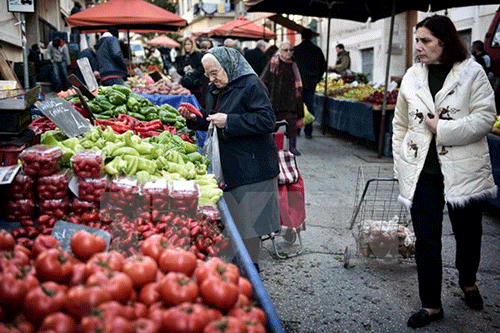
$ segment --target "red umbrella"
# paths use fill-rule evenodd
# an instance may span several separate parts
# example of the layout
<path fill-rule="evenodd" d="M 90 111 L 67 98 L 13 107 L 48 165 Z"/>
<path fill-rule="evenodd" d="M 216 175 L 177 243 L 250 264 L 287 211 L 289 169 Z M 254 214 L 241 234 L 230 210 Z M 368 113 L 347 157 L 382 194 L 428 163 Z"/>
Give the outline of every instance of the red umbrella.
<path fill-rule="evenodd" d="M 148 41 L 147 42 L 148 45 L 159 47 L 164 47 L 171 48 L 180 47 L 180 44 L 178 43 L 174 40 L 168 37 L 168 36 L 164 34 L 160 36 L 152 39 Z"/>
<path fill-rule="evenodd" d="M 274 32 L 262 26 L 256 24 L 242 16 L 234 20 L 226 23 L 212 29 L 205 33 L 209 37 L 230 37 L 240 39 L 263 39 L 268 40 L 277 38 Z"/>
<path fill-rule="evenodd" d="M 141 0 L 111 0 L 87 9 L 76 14 L 67 17 L 66 20 L 71 27 L 79 27 L 81 31 L 87 31 L 104 30 L 112 26 L 122 30 L 143 31 L 177 31 L 181 27 L 185 26 L 187 22 L 179 16 L 157 6 Z"/>

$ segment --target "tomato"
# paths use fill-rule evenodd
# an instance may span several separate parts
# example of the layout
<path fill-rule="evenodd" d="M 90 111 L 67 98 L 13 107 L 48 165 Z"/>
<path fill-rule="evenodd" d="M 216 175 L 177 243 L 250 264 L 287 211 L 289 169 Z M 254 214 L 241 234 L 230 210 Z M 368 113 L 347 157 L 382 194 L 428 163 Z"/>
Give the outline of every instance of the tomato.
<path fill-rule="evenodd" d="M 95 308 L 99 305 L 103 303 L 111 300 L 111 296 L 109 292 L 104 288 L 100 286 L 92 286 L 88 287 L 86 286 L 81 285 L 70 288 L 67 293 L 66 312 L 70 314 L 76 318 L 81 318 L 87 316 L 91 313 L 91 309 Z"/>
<path fill-rule="evenodd" d="M 155 333 L 159 332 L 160 328 L 160 325 L 159 325 L 154 321 L 150 319 L 144 318 L 140 318 L 133 322 L 134 332 L 137 333 Z"/>
<path fill-rule="evenodd" d="M 86 316 L 81 319 L 76 331 L 79 333 L 87 333 L 104 332 L 104 323 L 102 319 L 100 317 L 96 316 Z"/>
<path fill-rule="evenodd" d="M 223 311 L 229 310 L 235 305 L 238 300 L 239 294 L 237 285 L 229 281 L 213 276 L 209 277 L 202 282 L 200 286 L 200 294 L 202 298 L 204 303 L 210 306 L 213 306 Z"/>
<path fill-rule="evenodd" d="M 197 262 L 196 255 L 193 253 L 185 250 L 179 249 L 168 249 L 168 248 L 163 251 L 158 260 L 160 269 L 164 272 L 180 272 L 185 274 L 189 276 L 192 276 L 196 268 Z"/>
<path fill-rule="evenodd" d="M 39 329 L 39 332 L 49 331 L 55 333 L 62 333 L 75 332 L 76 328 L 76 323 L 74 319 L 70 316 L 64 313 L 60 312 L 55 313 L 51 314 L 44 319 Z"/>
<path fill-rule="evenodd" d="M 167 240 L 165 236 L 158 234 L 154 234 L 156 235 L 151 236 L 144 241 L 141 246 L 140 250 L 143 254 L 151 257 L 157 261 L 159 257 L 164 250 L 167 246 Z"/>
<path fill-rule="evenodd" d="M 87 260 L 97 253 L 102 252 L 106 249 L 106 241 L 101 237 L 85 230 L 79 230 L 73 234 L 70 240 L 70 246 L 72 251 L 75 256 L 83 260 Z"/>
<path fill-rule="evenodd" d="M 238 298 L 238 300 L 234 306 L 235 307 L 248 306 L 252 304 L 252 301 L 246 296 L 240 292 Z"/>
<path fill-rule="evenodd" d="M 249 305 L 251 306 L 237 307 L 234 308 L 229 311 L 229 315 L 236 317 L 241 318 L 244 320 L 258 321 L 259 322 L 265 326 L 267 323 L 267 318 L 264 311 L 260 308 L 253 305 Z"/>
<path fill-rule="evenodd" d="M 0 250 L 12 250 L 15 244 L 15 241 L 13 236 L 5 230 L 1 229 L 3 230 L 0 230 Z"/>
<path fill-rule="evenodd" d="M 246 333 L 246 328 L 244 322 L 240 319 L 230 316 L 225 316 L 216 321 L 211 322 L 204 328 L 203 333 L 217 333 L 215 332 L 222 333 L 220 332 L 227 333 Z"/>
<path fill-rule="evenodd" d="M 158 326 L 162 327 L 163 313 L 164 313 L 163 306 L 162 302 L 158 302 L 149 306 L 147 316 L 148 319 L 150 319 L 155 322 Z"/>
<path fill-rule="evenodd" d="M 135 320 L 142 317 L 146 317 L 148 313 L 148 309 L 147 306 L 139 302 L 134 302 L 136 303 L 125 305 L 123 307 L 122 312 L 122 316 L 129 320 Z"/>
<path fill-rule="evenodd" d="M 87 261 L 86 266 L 86 272 L 87 276 L 91 275 L 97 271 L 122 271 L 123 263 L 125 259 L 123 255 L 116 251 L 113 250 L 108 252 L 98 253 L 94 255 Z"/>
<path fill-rule="evenodd" d="M 264 325 L 257 321 L 247 320 L 244 322 L 246 329 L 246 333 L 266 333 L 266 330 Z"/>
<path fill-rule="evenodd" d="M 250 282 L 247 278 L 243 277 L 240 276 L 239 280 L 238 281 L 238 288 L 239 292 L 243 294 L 249 298 L 250 300 L 253 296 L 253 288 Z"/>
<path fill-rule="evenodd" d="M 159 288 L 158 283 L 154 282 L 151 282 L 142 287 L 139 294 L 138 299 L 141 302 L 149 306 L 150 305 L 159 301 L 160 299 Z"/>
<path fill-rule="evenodd" d="M 11 322 L 7 323 L 0 323 L 0 332 L 5 333 L 34 333 L 36 332 L 36 328 L 32 323 L 28 322 L 26 318 L 21 314 L 13 319 Z"/>
<path fill-rule="evenodd" d="M 124 303 L 130 300 L 132 293 L 133 289 L 133 285 L 132 281 L 130 277 L 124 273 L 120 272 L 97 272 L 90 276 L 89 276 L 86 282 L 86 286 L 91 286 L 96 285 L 101 286 L 109 292 L 112 299 L 119 302 Z"/>
<path fill-rule="evenodd" d="M 28 256 L 24 251 L 18 250 L 13 250 L 9 251 L 5 250 L 0 252 L 0 268 L 5 268 L 6 266 L 13 265 L 20 266 L 25 265 L 25 266 L 29 264 L 30 260 Z"/>
<path fill-rule="evenodd" d="M 6 314 L 11 315 L 17 313 L 20 309 L 24 303 L 25 296 L 28 291 L 26 283 L 23 278 L 18 278 L 14 272 L 8 271 L 0 274 L 0 305 L 4 307 Z"/>
<path fill-rule="evenodd" d="M 36 258 L 37 258 L 40 253 L 44 251 L 49 249 L 58 247 L 59 245 L 59 241 L 52 236 L 50 235 L 39 235 L 34 241 L 31 253 L 31 257 Z"/>
<path fill-rule="evenodd" d="M 130 321 L 123 317 L 119 316 L 115 316 L 107 321 L 105 321 L 105 332 L 122 333 L 134 333 L 134 327 Z"/>
<path fill-rule="evenodd" d="M 223 260 L 217 257 L 213 257 L 207 261 L 202 264 L 198 265 L 196 276 L 200 284 L 204 281 L 207 277 L 212 276 L 225 279 L 237 285 L 240 277 L 238 268 L 236 265 L 222 261 Z"/>
<path fill-rule="evenodd" d="M 205 326 L 210 322 L 211 318 L 207 312 L 207 310 L 203 305 L 196 303 L 186 302 L 173 307 L 172 307 L 164 311 L 162 319 L 162 332 L 171 333 L 181 332 L 202 333 Z"/>
<path fill-rule="evenodd" d="M 72 272 L 71 276 L 69 280 L 69 286 L 74 286 L 85 283 L 86 279 L 87 279 L 86 270 L 86 265 L 83 263 L 77 263 L 73 265 Z"/>
<path fill-rule="evenodd" d="M 159 291 L 161 298 L 165 305 L 176 305 L 185 302 L 194 302 L 197 298 L 199 294 L 199 288 L 197 284 L 195 279 L 189 278 L 186 274 L 177 272 L 171 272 L 166 274 L 159 283 Z"/>
<path fill-rule="evenodd" d="M 152 258 L 147 256 L 139 255 L 135 255 L 128 258 L 124 261 L 123 268 L 123 272 L 129 276 L 132 280 L 134 288 L 140 288 L 146 284 L 155 281 L 156 277 L 156 273 L 158 268 L 156 261 Z"/>
<path fill-rule="evenodd" d="M 40 254 L 36 259 L 34 264 L 36 271 L 37 276 L 40 281 L 52 281 L 60 283 L 64 283 L 71 277 L 72 273 L 72 268 L 73 266 L 70 260 L 71 256 L 66 252 L 60 249 L 48 249 Z"/>
<path fill-rule="evenodd" d="M 24 302 L 23 313 L 32 323 L 37 324 L 41 323 L 45 317 L 62 309 L 66 301 L 66 287 L 58 284 L 52 281 L 48 281 L 43 283 L 39 286 L 30 290 L 26 296 Z"/>

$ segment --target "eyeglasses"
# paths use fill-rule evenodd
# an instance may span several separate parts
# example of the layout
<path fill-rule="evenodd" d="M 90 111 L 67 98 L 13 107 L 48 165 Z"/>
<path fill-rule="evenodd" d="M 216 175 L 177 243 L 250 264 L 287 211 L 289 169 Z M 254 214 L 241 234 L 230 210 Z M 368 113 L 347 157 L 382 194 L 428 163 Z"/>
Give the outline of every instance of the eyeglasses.
<path fill-rule="evenodd" d="M 221 68 L 217 70 L 214 70 L 208 73 L 204 73 L 204 75 L 208 78 L 215 78 L 217 77 L 219 73 Z"/>
<path fill-rule="evenodd" d="M 293 49 L 282 49 L 283 52 L 293 52 Z"/>

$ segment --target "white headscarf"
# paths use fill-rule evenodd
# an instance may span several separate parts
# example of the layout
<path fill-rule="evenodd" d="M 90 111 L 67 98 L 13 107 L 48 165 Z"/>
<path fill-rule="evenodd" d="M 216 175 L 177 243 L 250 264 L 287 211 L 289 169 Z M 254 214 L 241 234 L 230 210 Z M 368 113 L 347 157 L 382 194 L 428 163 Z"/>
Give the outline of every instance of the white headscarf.
<path fill-rule="evenodd" d="M 239 51 L 233 48 L 223 47 L 215 47 L 207 51 L 207 52 L 213 55 L 218 61 L 227 74 L 228 76 L 228 84 L 240 77 L 252 74 L 255 75 L 257 74 Z"/>

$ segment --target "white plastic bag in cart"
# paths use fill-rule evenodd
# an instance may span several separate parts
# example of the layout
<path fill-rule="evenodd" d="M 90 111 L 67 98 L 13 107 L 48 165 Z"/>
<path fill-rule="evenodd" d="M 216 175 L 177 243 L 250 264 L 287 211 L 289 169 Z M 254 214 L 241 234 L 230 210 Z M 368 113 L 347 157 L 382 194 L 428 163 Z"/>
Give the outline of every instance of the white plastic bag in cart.
<path fill-rule="evenodd" d="M 203 149 L 205 156 L 209 159 L 212 172 L 219 185 L 223 183 L 223 176 L 220 158 L 219 146 L 217 130 L 216 126 L 211 122 L 208 129 L 205 143 Z"/>

